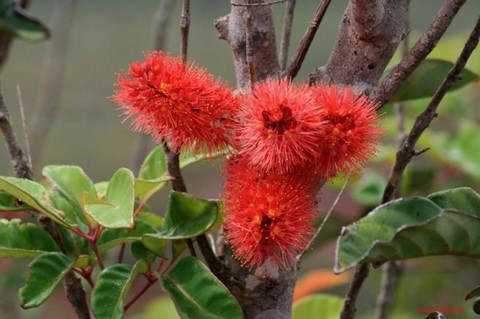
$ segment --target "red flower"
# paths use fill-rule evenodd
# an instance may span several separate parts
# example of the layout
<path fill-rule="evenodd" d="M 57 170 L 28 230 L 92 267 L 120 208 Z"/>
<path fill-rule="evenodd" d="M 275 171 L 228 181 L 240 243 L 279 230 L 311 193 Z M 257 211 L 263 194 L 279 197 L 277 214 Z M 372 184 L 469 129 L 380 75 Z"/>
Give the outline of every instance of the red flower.
<path fill-rule="evenodd" d="M 375 145 L 378 141 L 382 131 L 379 126 L 379 121 L 376 111 L 376 104 L 364 96 L 358 97 L 350 87 L 341 88 L 334 86 L 317 86 L 314 90 L 315 97 L 317 102 L 324 110 L 323 118 L 325 129 L 319 143 L 320 150 L 318 168 L 323 176 L 327 177 L 331 177 L 335 175 L 339 172 L 351 173 L 363 166 L 367 159 L 376 153 Z"/>
<path fill-rule="evenodd" d="M 227 134 L 230 110 L 234 101 L 230 88 L 216 80 L 206 71 L 190 64 L 184 65 L 180 59 L 169 56 L 161 52 L 146 53 L 144 62 L 136 62 L 131 64 L 127 74 L 118 76 L 116 85 L 118 89 L 112 99 L 124 110 L 124 114 L 133 118 L 134 129 L 143 131 L 152 135 L 156 141 L 169 141 L 171 147 L 177 151 L 181 148 L 192 148 L 196 151 L 205 151 L 212 152 L 219 148 L 228 145 Z"/>
<path fill-rule="evenodd" d="M 272 272 L 273 268 L 288 268 L 296 262 L 295 258 L 298 253 L 306 247 L 309 238 L 313 233 L 312 223 L 315 217 L 314 183 L 311 178 L 298 175 L 289 175 L 269 174 L 257 170 L 240 157 L 236 156 L 228 161 L 225 170 L 226 179 L 224 196 L 225 210 L 225 219 L 224 224 L 225 234 L 231 245 L 234 256 L 241 261 L 243 265 L 249 268 L 256 267 L 263 267 L 268 272 Z"/>
<path fill-rule="evenodd" d="M 238 114 L 238 129 L 236 139 L 236 146 L 240 154 L 244 156 L 254 165 L 262 169 L 282 173 L 290 171 L 294 168 L 313 160 L 316 152 L 316 144 L 322 133 L 322 124 L 321 109 L 316 105 L 310 90 L 306 85 L 294 85 L 285 80 L 270 79 L 255 86 L 254 91 L 241 95 L 240 100 L 240 110 Z"/>

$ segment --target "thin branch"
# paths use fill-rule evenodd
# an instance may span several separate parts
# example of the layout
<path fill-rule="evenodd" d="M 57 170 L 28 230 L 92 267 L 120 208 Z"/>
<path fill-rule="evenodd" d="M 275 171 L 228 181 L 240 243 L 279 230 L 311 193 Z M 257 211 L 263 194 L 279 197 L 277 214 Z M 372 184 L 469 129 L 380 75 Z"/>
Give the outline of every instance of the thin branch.
<path fill-rule="evenodd" d="M 188 52 L 188 39 L 190 24 L 190 0 L 183 0 L 182 5 L 182 11 L 180 23 L 181 35 L 181 57 L 183 62 L 185 63 L 187 62 Z"/>
<path fill-rule="evenodd" d="M 284 18 L 282 34 L 280 49 L 279 56 L 279 62 L 280 68 L 282 72 L 285 70 L 287 63 L 289 46 L 291 37 L 291 33 L 295 6 L 296 0 L 286 0 L 286 2 Z"/>
<path fill-rule="evenodd" d="M 357 310 L 356 303 L 357 298 L 364 281 L 368 277 L 369 271 L 369 264 L 359 264 L 355 269 L 355 273 L 346 296 L 341 314 L 340 319 L 350 319 L 354 318 Z"/>
<path fill-rule="evenodd" d="M 17 96 L 18 96 L 20 112 L 21 116 L 25 142 L 27 151 L 28 164 L 31 169 L 33 167 L 32 162 L 32 160 L 30 148 L 30 143 L 28 135 L 28 132 L 26 124 L 26 119 L 24 109 L 23 100 L 21 94 L 20 87 L 17 83 Z"/>
<path fill-rule="evenodd" d="M 406 56 L 401 60 L 370 94 L 370 98 L 378 102 L 380 108 L 386 103 L 397 90 L 408 76 L 410 76 L 418 66 L 435 47 L 442 36 L 449 26 L 460 9 L 467 0 L 446 0 L 438 12 L 436 16 L 428 28 Z"/>
<path fill-rule="evenodd" d="M 28 163 L 19 144 L 18 143 L 12 126 L 10 120 L 10 116 L 7 108 L 4 101 L 3 94 L 0 93 L 0 129 L 4 136 L 4 140 L 11 158 L 11 162 L 16 176 L 20 178 L 31 179 L 33 178 L 33 174 L 31 168 Z"/>
<path fill-rule="evenodd" d="M 464 67 L 471 54 L 478 44 L 480 33 L 480 18 L 479 18 L 462 51 L 455 64 L 444 79 L 426 108 L 417 118 L 411 130 L 402 147 L 397 153 L 395 163 L 391 173 L 387 186 L 383 195 L 383 202 L 387 202 L 391 200 L 399 182 L 400 178 L 411 159 L 418 154 L 415 150 L 415 145 L 421 135 L 429 126 L 431 122 L 437 115 L 436 111 L 439 104 L 447 92 L 454 84 L 458 80 L 460 72 Z"/>
<path fill-rule="evenodd" d="M 248 3 L 248 4 L 231 2 L 231 6 L 246 7 L 252 7 L 267 6 L 279 3 L 282 3 L 289 0 L 271 0 L 273 1 L 269 1 L 261 3 L 254 3 L 252 4 Z"/>
<path fill-rule="evenodd" d="M 295 259 L 300 260 L 307 250 L 311 248 L 313 244 L 313 243 L 323 229 L 326 223 L 330 217 L 333 211 L 336 207 L 345 190 L 348 183 L 349 177 L 347 176 L 343 185 L 336 198 L 332 204 L 329 210 L 318 228 L 315 233 L 310 240 L 306 247 Z"/>
<path fill-rule="evenodd" d="M 377 300 L 376 315 L 376 319 L 386 319 L 388 316 L 388 311 L 393 300 L 394 292 L 398 282 L 399 278 L 403 272 L 403 262 L 396 262 L 392 261 L 387 263 L 386 263 L 383 269 L 380 293 Z"/>
<path fill-rule="evenodd" d="M 316 33 L 321 22 L 331 1 L 332 0 L 323 0 L 319 5 L 316 10 L 315 15 L 312 20 L 309 24 L 309 26 L 302 39 L 300 45 L 290 62 L 285 72 L 284 76 L 290 79 L 295 78 L 299 71 L 305 58 L 308 51 Z"/>

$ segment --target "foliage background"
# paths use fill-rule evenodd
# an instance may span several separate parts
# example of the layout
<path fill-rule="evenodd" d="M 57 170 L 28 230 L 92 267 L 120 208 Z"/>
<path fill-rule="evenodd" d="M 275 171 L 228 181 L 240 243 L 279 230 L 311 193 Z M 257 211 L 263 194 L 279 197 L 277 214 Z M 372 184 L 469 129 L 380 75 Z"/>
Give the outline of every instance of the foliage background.
<path fill-rule="evenodd" d="M 113 92 L 114 73 L 126 68 L 131 61 L 142 59 L 142 52 L 151 49 L 151 33 L 153 16 L 158 6 L 158 0 L 82 0 L 77 2 L 75 17 L 70 37 L 63 86 L 59 102 L 59 111 L 52 127 L 40 161 L 33 169 L 37 174 L 45 164 L 69 164 L 82 166 L 95 181 L 107 179 L 120 167 L 132 168 L 135 135 L 126 123 L 122 125 L 114 104 L 107 99 Z M 415 311 L 419 308 L 436 307 L 463 308 L 470 312 L 470 304 L 462 301 L 464 294 L 480 282 L 478 261 L 462 258 L 434 257 L 427 260 L 415 261 L 407 263 L 407 274 L 402 279 L 394 308 L 396 312 L 393 318 L 423 317 Z M 33 113 L 38 100 L 48 42 L 30 43 L 15 41 L 11 49 L 9 60 L 0 73 L 1 88 L 10 111 L 19 139 L 23 141 L 16 89 L 17 83 L 21 89 L 27 120 Z M 213 20 L 229 12 L 229 1 L 204 0 L 191 2 L 192 23 L 190 32 L 189 57 L 214 74 L 234 83 L 233 63 L 227 44 L 218 39 Z M 61 319 L 74 317 L 60 290 L 59 298 L 49 299 L 45 305 L 36 310 L 20 311 L 15 292 L 22 283 L 25 267 L 4 273 L 1 269 L 7 263 L 0 261 L 0 296 L 7 296 L 0 303 L 0 318 L 43 318 L 48 311 L 55 311 Z M 455 134 L 459 127 L 472 124 L 475 134 L 468 138 L 480 137 L 478 108 L 480 104 L 479 82 L 447 96 L 440 109 L 441 116 L 436 124 L 448 128 Z M 314 41 L 298 80 L 305 80 L 310 72 L 325 62 L 332 47 L 347 0 L 337 0 L 332 3 Z M 467 2 L 432 55 L 453 61 L 460 51 L 474 20 L 480 11 L 480 1 L 474 0 Z M 191 193 L 201 197 L 218 197 L 221 182 L 217 161 L 186 168 L 185 176 Z M 410 44 L 414 43 L 420 33 L 430 22 L 442 0 L 413 0 L 411 4 L 411 25 Z M 297 1 L 290 52 L 296 48 L 317 4 L 317 0 Z M 445 182 L 464 182 L 465 178 L 479 190 L 480 175 L 460 169 L 445 154 L 445 143 L 440 143 L 436 151 L 432 151 L 433 166 L 446 164 L 458 173 Z M 303 272 L 320 267 L 331 268 L 333 263 L 333 241 L 329 241 L 305 260 Z M 374 305 L 379 283 L 380 271 L 373 272 L 362 292 L 360 306 L 363 313 L 368 313 Z M 167 50 L 176 55 L 179 51 L 179 31 L 180 1 L 176 2 L 167 38 Z M 56 0 L 33 1 L 28 11 L 50 25 Z M 357 218 L 362 208 L 347 197 L 338 208 L 340 214 L 350 220 Z M 0 175 L 11 175 L 11 168 L 6 151 L 0 150 Z M 472 55 L 467 67 L 480 75 L 480 50 Z M 278 35 L 281 30 L 283 6 L 278 4 L 274 8 Z M 426 100 L 418 100 L 409 105 L 406 112 L 413 115 L 426 104 Z M 394 125 L 387 113 L 383 122 L 392 133 Z M 324 190 L 322 208 L 331 203 L 329 192 Z M 435 180 L 430 189 L 453 187 Z M 145 304 L 140 303 L 129 311 L 130 317 L 136 311 L 143 311 Z M 431 145 L 434 134 L 426 134 L 423 145 Z M 345 287 L 340 287 L 329 291 L 343 297 Z M 467 314 L 450 314 L 447 318 L 468 318 Z M 158 199 L 158 210 L 162 212 L 164 200 Z M 480 167 L 480 155 L 472 160 Z M 158 286 L 149 296 L 158 294 L 160 290 Z"/>

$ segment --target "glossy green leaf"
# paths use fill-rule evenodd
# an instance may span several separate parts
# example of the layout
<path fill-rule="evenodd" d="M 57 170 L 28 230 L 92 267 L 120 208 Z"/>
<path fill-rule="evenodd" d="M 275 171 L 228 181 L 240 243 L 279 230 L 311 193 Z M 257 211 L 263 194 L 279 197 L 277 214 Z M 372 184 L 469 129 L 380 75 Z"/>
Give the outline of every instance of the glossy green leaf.
<path fill-rule="evenodd" d="M 469 188 L 459 188 L 435 193 L 427 197 L 416 197 L 397 200 L 378 207 L 361 220 L 343 229 L 338 241 L 334 271 L 339 273 L 351 268 L 360 263 L 370 263 L 379 264 L 388 261 L 435 255 L 460 255 L 476 257 L 480 257 L 480 237 L 476 235 L 480 226 L 480 195 Z"/>
<path fill-rule="evenodd" d="M 141 242 L 146 248 L 157 256 L 163 258 L 167 258 L 167 250 L 166 252 L 167 245 L 169 241 L 165 239 L 152 237 L 152 235 L 147 235 L 142 238 Z"/>
<path fill-rule="evenodd" d="M 43 303 L 48 298 L 55 288 L 65 275 L 68 272 L 73 268 L 74 262 L 70 257 L 58 252 L 54 252 L 41 255 L 32 261 L 29 266 L 30 270 L 25 286 L 20 289 L 19 294 L 22 307 L 27 309 L 37 307 Z"/>
<path fill-rule="evenodd" d="M 148 180 L 142 179 L 135 179 L 135 196 L 142 199 L 146 201 L 150 197 L 165 186 L 168 181 L 173 179 L 169 176 L 165 176 L 160 178 Z"/>
<path fill-rule="evenodd" d="M 136 219 L 138 221 L 142 221 L 150 225 L 155 228 L 159 228 L 163 225 L 164 219 L 160 216 L 156 214 L 146 210 L 142 210 L 137 216 Z M 145 209 L 145 205 L 144 208 Z"/>
<path fill-rule="evenodd" d="M 292 319 L 322 318 L 323 319 L 336 319 L 340 318 L 341 311 L 343 307 L 343 299 L 337 296 L 324 294 L 316 294 L 300 299 L 299 301 L 294 303 L 292 311 Z"/>
<path fill-rule="evenodd" d="M 47 39 L 49 36 L 49 30 L 40 20 L 30 15 L 24 10 L 22 9 L 20 5 L 10 0 L 10 5 L 6 5 L 6 1 L 2 6 L 3 10 L 0 11 L 0 30 L 5 31 L 27 41 L 34 41 Z"/>
<path fill-rule="evenodd" d="M 156 235 L 148 235 L 144 237 L 151 237 L 169 239 L 183 239 L 195 237 L 209 230 L 216 222 L 219 209 L 216 201 L 211 201 L 197 198 L 185 193 L 172 191 L 169 198 L 169 202 L 162 229 Z"/>
<path fill-rule="evenodd" d="M 134 220 L 133 216 L 134 210 L 134 182 L 133 173 L 127 169 L 121 167 L 114 175 L 110 181 L 105 196 L 105 201 L 91 201 L 91 198 L 83 197 L 84 201 L 88 199 L 84 206 L 85 212 L 99 224 L 107 228 L 132 228 L 134 225 Z"/>
<path fill-rule="evenodd" d="M 51 165 L 43 167 L 42 174 L 49 179 L 54 186 L 62 193 L 72 206 L 77 214 L 78 218 L 84 222 L 86 222 L 84 215 L 83 217 L 82 200 L 82 196 L 84 192 L 95 198 L 97 197 L 96 190 L 92 180 L 88 177 L 81 167 L 76 166 L 58 165 Z"/>
<path fill-rule="evenodd" d="M 131 251 L 133 255 L 136 259 L 142 259 L 148 262 L 150 262 L 154 260 L 156 256 L 155 254 L 154 254 L 146 247 L 141 242 L 137 241 L 131 243 Z"/>
<path fill-rule="evenodd" d="M 136 196 L 146 200 L 149 197 L 164 187 L 171 178 L 168 175 L 168 170 L 164 150 L 162 145 L 159 145 L 152 150 L 147 156 L 141 167 L 139 174 L 139 178 L 136 181 L 135 192 Z M 202 154 L 204 153 L 197 154 L 192 151 L 185 151 L 180 154 L 179 163 L 180 169 L 205 159 L 212 159 L 232 152 L 230 148 L 227 148 L 217 151 L 212 154 Z"/>
<path fill-rule="evenodd" d="M 0 177 L 0 189 L 10 194 L 36 210 L 45 214 L 58 223 L 67 226 L 73 226 L 73 224 L 65 218 L 65 213 L 57 209 L 51 200 L 47 191 L 42 185 L 33 181 L 11 177 Z"/>
<path fill-rule="evenodd" d="M 59 248 L 50 235 L 43 229 L 39 226 L 31 223 L 21 224 L 21 220 L 14 219 L 9 221 L 0 218 L 0 258 L 7 257 L 13 257 L 17 258 L 22 257 L 35 257 L 43 254 L 47 252 L 52 252 L 59 251 Z"/>
<path fill-rule="evenodd" d="M 190 150 L 181 153 L 180 156 L 179 160 L 180 168 L 183 168 L 194 163 L 207 159 L 210 160 L 219 157 L 232 153 L 232 149 L 228 147 L 216 151 L 211 154 L 207 154 L 203 153 L 198 154 Z"/>
<path fill-rule="evenodd" d="M 436 59 L 425 59 L 418 67 L 402 84 L 402 85 L 390 100 L 392 102 L 411 100 L 416 99 L 433 96 L 433 95 L 447 74 L 454 64 L 452 62 Z M 473 81 L 477 81 L 480 77 L 467 69 L 463 69 L 460 75 L 461 78 L 457 81 L 450 91 L 458 89 Z"/>
<path fill-rule="evenodd" d="M 7 211 L 11 212 L 18 211 L 22 211 L 31 210 L 31 207 L 22 203 L 18 201 L 16 197 L 11 195 L 11 194 L 0 192 L 0 211 Z"/>
<path fill-rule="evenodd" d="M 387 183 L 387 181 L 384 176 L 374 172 L 366 172 L 351 188 L 351 196 L 359 203 L 363 205 L 370 206 L 374 206 L 378 205 L 381 201 L 384 189 Z"/>
<path fill-rule="evenodd" d="M 141 166 L 139 174 L 139 178 L 145 180 L 153 180 L 164 177 L 168 174 L 166 160 L 164 150 L 162 145 L 158 145 L 148 154 Z"/>
<path fill-rule="evenodd" d="M 144 222 L 137 220 L 134 229 L 105 229 L 100 237 L 97 242 L 98 248 L 101 253 L 102 253 L 118 245 L 142 240 L 142 236 L 146 234 L 153 234 L 157 232 L 155 228 L 148 224 Z"/>
<path fill-rule="evenodd" d="M 116 264 L 106 268 L 100 273 L 97 279 L 95 287 L 92 292 L 92 309 L 97 319 L 118 319 L 123 318 L 124 312 L 123 305 L 133 281 L 138 274 L 147 271 L 147 265 L 145 261 L 139 260 L 134 266 L 126 264 Z"/>
<path fill-rule="evenodd" d="M 187 256 L 179 261 L 167 274 L 161 277 L 161 281 L 165 290 L 167 291 L 173 300 L 180 315 L 184 319 L 212 319 L 216 318 L 221 319 L 227 318 L 231 319 L 244 318 L 240 306 L 236 300 L 222 283 L 210 272 L 206 266 L 197 259 L 191 256 Z"/>

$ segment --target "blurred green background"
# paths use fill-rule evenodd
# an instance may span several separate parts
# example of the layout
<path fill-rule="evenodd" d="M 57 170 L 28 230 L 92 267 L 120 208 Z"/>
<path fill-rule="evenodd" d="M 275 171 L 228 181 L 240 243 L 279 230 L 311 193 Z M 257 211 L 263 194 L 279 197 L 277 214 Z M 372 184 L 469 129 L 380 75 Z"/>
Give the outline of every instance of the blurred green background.
<path fill-rule="evenodd" d="M 152 48 L 152 24 L 159 0 L 82 0 L 77 2 L 70 36 L 58 111 L 39 161 L 34 167 L 35 175 L 39 178 L 42 167 L 47 164 L 68 164 L 81 166 L 96 181 L 106 180 L 120 167 L 128 167 L 137 172 L 138 167 L 133 167 L 133 149 L 138 134 L 131 131 L 128 122 L 123 123 L 121 115 L 109 98 L 112 94 L 116 73 L 126 69 L 132 61 L 142 59 L 143 52 Z M 462 301 L 463 295 L 480 282 L 478 261 L 449 257 L 438 257 L 427 260 L 408 262 L 407 275 L 402 279 L 395 305 L 396 314 L 391 318 L 423 318 L 415 309 L 430 307 L 463 307 L 470 313 L 470 304 Z M 0 84 L 16 130 L 17 137 L 25 148 L 16 86 L 20 86 L 28 125 L 39 99 L 48 42 L 28 43 L 17 40 L 13 43 L 8 61 L 0 73 Z M 433 133 L 421 142 L 428 146 L 437 141 L 439 149 L 432 152 L 432 161 L 461 173 L 435 181 L 435 186 L 428 186 L 428 191 L 454 184 L 470 183 L 479 187 L 480 177 L 455 165 L 454 154 L 449 157 L 442 153 L 442 147 L 453 149 L 448 137 L 454 137 L 466 117 L 471 122 L 477 135 L 470 136 L 469 141 L 480 135 L 478 129 L 479 82 L 449 95 L 441 107 L 437 128 L 448 128 L 452 136 L 443 136 L 443 140 Z M 213 25 L 213 20 L 229 12 L 229 1 L 203 0 L 192 1 L 189 58 L 235 86 L 231 53 L 225 41 L 217 39 L 217 33 Z M 60 289 L 58 295 L 36 310 L 22 311 L 15 299 L 17 288 L 22 285 L 27 268 L 25 263 L 21 268 L 14 268 L 0 274 L 0 296 L 8 296 L 0 304 L 0 318 L 73 318 L 73 314 Z M 305 80 L 310 72 L 325 63 L 332 47 L 347 0 L 333 1 L 321 25 L 297 81 Z M 480 0 L 471 0 L 463 7 L 432 56 L 454 61 L 480 12 Z M 211 198 L 219 196 L 221 180 L 217 160 L 187 168 L 185 173 L 190 192 L 198 196 Z M 412 0 L 410 44 L 414 43 L 433 18 L 442 0 Z M 299 0 L 296 7 L 290 53 L 296 48 L 318 3 L 318 0 Z M 332 269 L 334 240 L 329 240 L 305 259 L 303 272 L 320 267 Z M 380 271 L 373 271 L 361 295 L 360 310 L 366 316 L 373 309 L 379 285 Z M 181 1 L 175 1 L 167 38 L 166 49 L 175 55 L 179 52 L 179 21 Z M 28 11 L 50 25 L 57 0 L 33 0 Z M 128 312 L 127 317 L 150 308 L 153 315 L 148 318 L 173 318 L 154 304 L 148 305 L 148 296 Z M 349 197 L 337 209 L 348 221 L 357 217 L 362 208 Z M 5 148 L 0 148 L 0 175 L 12 175 L 12 170 Z M 424 99 L 413 102 L 408 110 L 407 126 L 428 101 Z M 279 40 L 284 6 L 275 4 L 274 9 L 277 35 Z M 390 133 L 385 141 L 393 141 L 394 119 L 387 110 L 383 122 Z M 472 55 L 467 66 L 480 75 L 480 50 Z M 387 148 L 379 165 L 384 171 L 391 159 L 392 150 Z M 329 191 L 323 191 L 322 196 L 322 211 L 333 200 Z M 458 314 L 449 314 L 446 318 L 471 318 L 471 314 Z M 329 290 L 343 297 L 346 286 Z M 161 289 L 157 286 L 150 292 L 149 297 L 157 296 Z M 474 145 L 473 150 L 472 165 L 479 159 Z M 406 193 L 413 193 L 419 190 L 411 189 Z M 0 261 L 0 266 L 5 267 L 5 261 Z M 55 310 L 55 315 L 46 315 Z M 145 315 L 136 319 L 147 319 Z"/>

